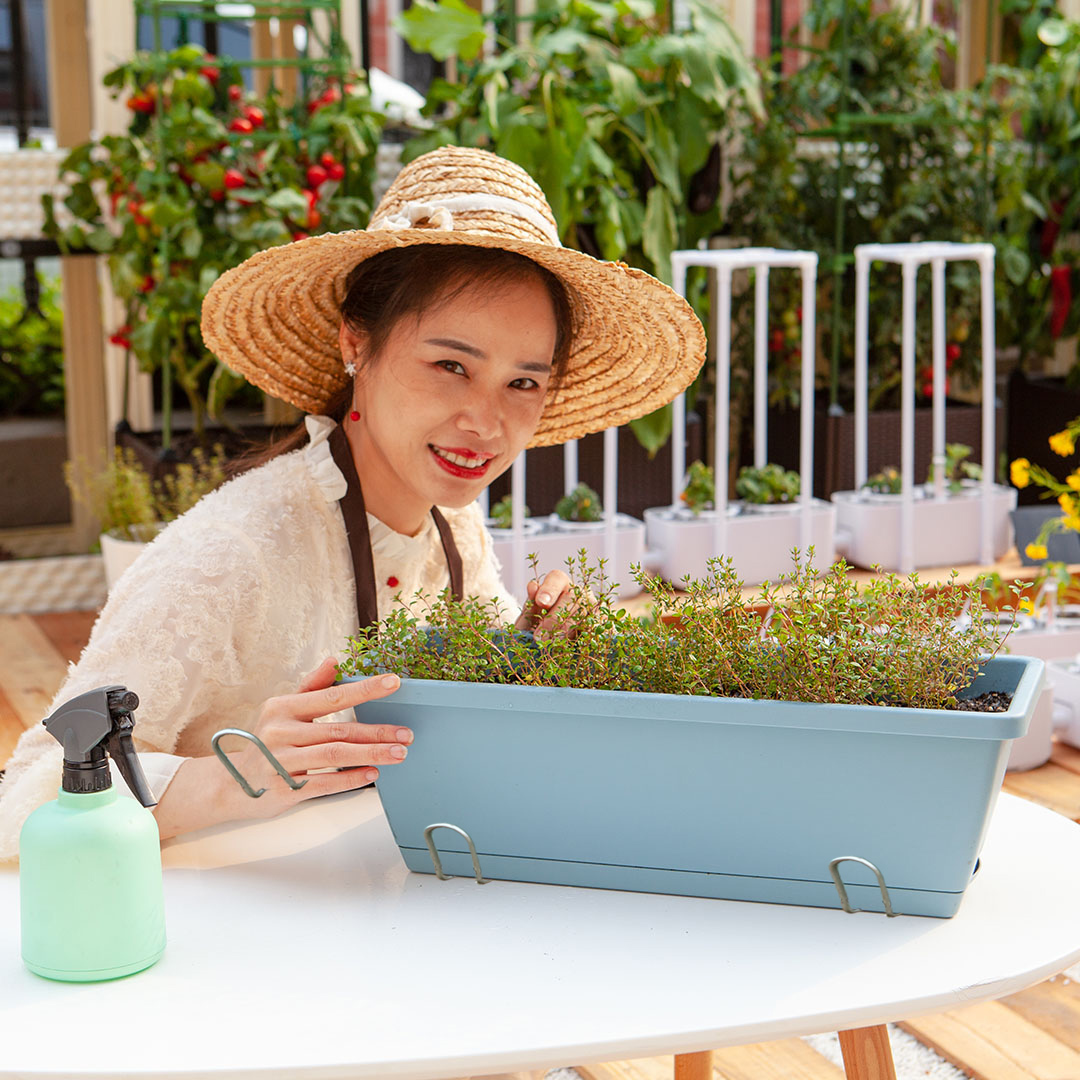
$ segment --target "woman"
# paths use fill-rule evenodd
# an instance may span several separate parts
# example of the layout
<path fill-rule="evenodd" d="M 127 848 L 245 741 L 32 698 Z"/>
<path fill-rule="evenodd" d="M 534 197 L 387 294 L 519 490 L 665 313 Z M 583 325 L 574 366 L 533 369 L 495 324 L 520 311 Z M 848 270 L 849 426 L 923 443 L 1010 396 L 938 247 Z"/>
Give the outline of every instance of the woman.
<path fill-rule="evenodd" d="M 568 578 L 557 569 L 530 583 L 524 609 L 506 593 L 475 499 L 528 446 L 549 445 L 628 421 L 661 406 L 688 385 L 704 360 L 704 333 L 685 301 L 645 273 L 563 249 L 544 194 L 520 168 L 484 151 L 447 147 L 418 158 L 400 173 L 365 230 L 316 237 L 260 253 L 218 279 L 203 302 L 203 338 L 220 359 L 259 387 L 309 412 L 302 432 L 270 460 L 222 486 L 162 533 L 117 584 L 54 705 L 101 684 L 124 683 L 141 697 L 135 740 L 158 804 L 154 810 L 163 838 L 231 819 L 274 816 L 303 799 L 364 786 L 406 755 L 412 732 L 353 723 L 352 707 L 393 692 L 399 681 L 393 674 L 335 687 L 334 657 L 355 630 L 419 594 L 446 589 L 491 600 L 493 619 L 533 628 L 567 598 Z M 18 831 L 28 812 L 57 793 L 61 748 L 39 727 L 21 738 L 0 788 L 0 858 L 16 856 Z M 230 755 L 240 772 L 267 794 L 249 800 L 210 751 L 210 736 L 225 726 L 254 731 L 291 774 L 321 769 L 293 792 L 250 744 Z"/>

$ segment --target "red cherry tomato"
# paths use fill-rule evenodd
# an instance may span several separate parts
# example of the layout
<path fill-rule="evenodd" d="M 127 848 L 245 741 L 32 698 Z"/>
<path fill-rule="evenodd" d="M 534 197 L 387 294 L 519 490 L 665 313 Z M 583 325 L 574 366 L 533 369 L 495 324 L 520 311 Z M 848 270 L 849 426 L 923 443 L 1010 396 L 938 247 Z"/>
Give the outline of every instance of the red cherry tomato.
<path fill-rule="evenodd" d="M 253 130 L 253 124 L 248 118 L 235 118 L 228 126 L 228 130 L 234 132 L 242 134 L 250 134 Z"/>
<path fill-rule="evenodd" d="M 246 186 L 246 180 L 243 174 L 238 170 L 234 168 L 230 168 L 225 171 L 224 176 L 224 184 L 227 189 L 236 189 Z"/>
<path fill-rule="evenodd" d="M 309 212 L 307 223 L 308 229 L 315 229 L 320 225 L 322 218 L 321 213 L 316 209 L 312 208 Z"/>
<path fill-rule="evenodd" d="M 345 177 L 346 171 L 344 164 L 334 162 L 331 166 L 327 167 L 328 178 L 333 181 L 340 181 Z"/>
<path fill-rule="evenodd" d="M 138 287 L 138 291 L 144 294 L 151 292 L 155 286 L 155 278 L 151 275 L 146 275 Z"/>
<path fill-rule="evenodd" d="M 211 66 L 203 66 L 198 73 L 208 80 L 212 85 L 216 85 L 220 77 L 220 71 L 217 67 Z"/>
<path fill-rule="evenodd" d="M 228 99 L 233 102 L 238 102 L 242 99 L 244 90 L 243 86 L 239 84 L 231 84 L 228 89 Z"/>
<path fill-rule="evenodd" d="M 244 110 L 245 116 L 255 128 L 262 127 L 265 122 L 265 114 L 261 108 L 254 106 L 250 106 Z"/>
<path fill-rule="evenodd" d="M 292 241 L 298 241 L 307 238 L 309 234 L 301 230 L 298 230 L 292 233 Z"/>
<path fill-rule="evenodd" d="M 949 343 L 946 348 L 946 359 L 951 362 L 954 362 L 960 358 L 962 351 L 960 345 L 956 343 Z"/>
<path fill-rule="evenodd" d="M 321 155 L 320 162 L 322 166 L 328 170 L 337 163 L 336 159 L 332 153 L 327 151 Z"/>
<path fill-rule="evenodd" d="M 320 165 L 312 165 L 307 168 L 306 176 L 308 184 L 311 189 L 316 190 L 328 179 L 328 175 L 327 170 Z"/>

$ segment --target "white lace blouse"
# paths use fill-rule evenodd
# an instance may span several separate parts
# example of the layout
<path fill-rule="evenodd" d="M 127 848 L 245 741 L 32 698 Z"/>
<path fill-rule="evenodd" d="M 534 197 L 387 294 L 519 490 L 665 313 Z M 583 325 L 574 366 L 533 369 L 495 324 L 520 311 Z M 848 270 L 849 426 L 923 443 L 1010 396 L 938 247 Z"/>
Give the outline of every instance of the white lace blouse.
<path fill-rule="evenodd" d="M 213 733 L 223 727 L 251 728 L 266 697 L 294 692 L 301 679 L 328 656 L 340 657 L 358 622 L 351 556 L 338 500 L 347 487 L 326 442 L 334 423 L 325 417 L 308 417 L 309 444 L 225 484 L 160 533 L 114 587 L 78 663 L 72 666 L 50 709 L 80 693 L 107 684 L 124 684 L 140 697 L 134 738 L 151 787 L 158 799 L 185 757 L 207 755 Z M 434 596 L 450 584 L 445 554 L 431 518 L 417 536 L 403 536 L 368 514 L 380 617 L 419 592 Z M 0 859 L 15 858 L 20 827 L 31 810 L 55 796 L 61 779 L 61 747 L 39 724 L 21 736 L 0 787 Z M 463 560 L 464 594 L 496 601 L 507 621 L 514 619 L 521 607 L 507 592 L 477 505 L 443 511 Z M 119 791 L 127 789 L 114 768 Z"/>

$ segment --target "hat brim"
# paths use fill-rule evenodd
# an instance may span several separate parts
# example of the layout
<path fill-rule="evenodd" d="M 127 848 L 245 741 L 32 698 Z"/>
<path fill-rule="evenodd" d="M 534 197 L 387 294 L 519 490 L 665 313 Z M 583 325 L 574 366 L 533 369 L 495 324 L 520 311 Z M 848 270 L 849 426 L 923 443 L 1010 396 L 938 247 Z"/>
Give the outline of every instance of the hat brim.
<path fill-rule="evenodd" d="M 313 414 L 324 412 L 330 399 L 349 382 L 339 352 L 340 308 L 348 275 L 360 262 L 390 248 L 427 244 L 463 245 L 516 251 L 557 275 L 569 288 L 575 308 L 576 333 L 564 379 L 549 394 L 530 447 L 552 445 L 625 423 L 663 406 L 688 387 L 706 360 L 705 332 L 687 301 L 648 273 L 619 263 L 605 262 L 572 249 L 466 231 L 405 229 L 401 230 L 357 230 L 312 237 L 262 251 L 222 275 L 209 290 L 202 307 L 202 334 L 207 347 L 228 367 L 268 393 Z"/>

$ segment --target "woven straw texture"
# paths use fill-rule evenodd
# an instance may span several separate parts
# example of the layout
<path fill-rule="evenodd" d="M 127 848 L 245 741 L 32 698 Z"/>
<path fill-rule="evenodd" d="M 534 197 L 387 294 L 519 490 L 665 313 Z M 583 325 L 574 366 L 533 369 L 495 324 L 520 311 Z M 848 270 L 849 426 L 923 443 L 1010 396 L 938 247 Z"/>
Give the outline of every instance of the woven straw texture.
<path fill-rule="evenodd" d="M 349 272 L 361 261 L 389 248 L 419 244 L 461 244 L 517 251 L 561 277 L 574 300 L 576 331 L 567 373 L 559 389 L 551 391 L 530 446 L 551 445 L 617 425 L 649 413 L 669 401 L 689 385 L 706 359 L 705 331 L 684 299 L 650 275 L 619 263 L 606 263 L 553 242 L 557 227 L 541 189 L 520 167 L 485 151 L 446 146 L 422 156 L 404 168 L 381 201 L 368 229 L 316 236 L 261 252 L 221 276 L 208 293 L 201 312 L 204 341 L 222 362 L 260 388 L 311 413 L 322 413 L 331 397 L 348 382 L 339 351 L 340 306 Z M 454 209 L 451 231 L 416 213 L 416 206 L 472 196 L 511 200 L 527 209 L 521 215 L 490 208 Z"/>

